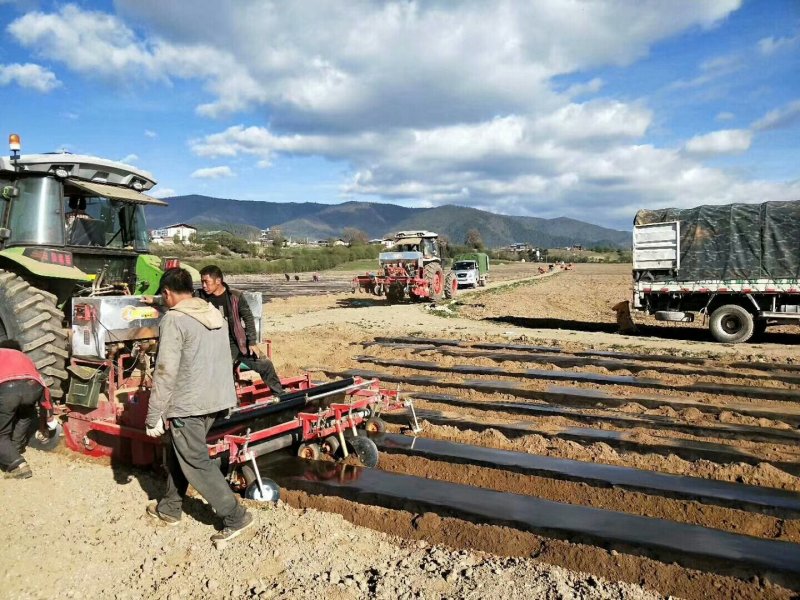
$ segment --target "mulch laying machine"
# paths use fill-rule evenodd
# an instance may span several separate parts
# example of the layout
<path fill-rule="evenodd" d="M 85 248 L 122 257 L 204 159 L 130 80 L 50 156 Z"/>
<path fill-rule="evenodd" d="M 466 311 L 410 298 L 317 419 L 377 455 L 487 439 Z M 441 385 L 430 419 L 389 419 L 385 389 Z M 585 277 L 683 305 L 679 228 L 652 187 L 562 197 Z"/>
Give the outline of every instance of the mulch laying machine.
<path fill-rule="evenodd" d="M 165 447 L 161 439 L 149 438 L 145 433 L 145 421 L 158 343 L 158 324 L 162 312 L 132 296 L 73 298 L 69 389 L 64 403 L 54 409 L 62 425 L 47 439 L 37 432 L 37 446 L 44 449 L 57 446 L 62 429 L 67 448 L 86 455 L 111 458 L 112 463 L 148 466 L 163 464 Z M 278 485 L 260 475 L 257 459 L 265 454 L 292 447 L 301 458 L 343 460 L 354 453 L 365 466 L 376 466 L 378 457 L 377 448 L 365 433 L 382 431 L 385 426 L 380 417 L 381 412 L 413 408 L 408 401 L 401 400 L 399 390 L 382 389 L 378 380 L 356 377 L 316 384 L 308 374 L 282 379 L 285 392 L 276 397 L 264 383 L 240 378 L 237 371 L 237 394 L 240 404 L 226 416 L 217 418 L 206 440 L 210 456 L 217 461 L 233 489 L 252 499 L 267 501 L 278 499 Z M 261 314 L 261 295 L 245 292 L 245 298 L 256 316 Z M 415 415 L 412 428 L 417 428 Z"/>

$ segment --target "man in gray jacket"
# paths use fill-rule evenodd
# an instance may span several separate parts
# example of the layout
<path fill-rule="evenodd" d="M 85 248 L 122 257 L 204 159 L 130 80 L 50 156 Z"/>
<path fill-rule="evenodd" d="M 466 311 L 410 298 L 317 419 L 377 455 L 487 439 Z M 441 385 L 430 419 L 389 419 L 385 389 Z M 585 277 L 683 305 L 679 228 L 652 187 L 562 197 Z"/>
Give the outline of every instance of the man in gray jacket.
<path fill-rule="evenodd" d="M 228 485 L 218 466 L 210 460 L 206 443 L 206 436 L 215 419 L 237 403 L 230 361 L 227 325 L 219 311 L 200 298 L 192 298 L 193 286 L 191 276 L 186 269 L 168 269 L 162 277 L 160 286 L 165 306 L 169 309 L 160 322 L 159 348 L 146 421 L 147 436 L 158 437 L 164 434 L 168 423 L 171 444 L 168 453 L 168 473 L 166 494 L 158 503 L 148 506 L 147 514 L 169 525 L 178 525 L 182 514 L 182 502 L 189 484 L 205 498 L 223 522 L 223 529 L 210 538 L 215 542 L 231 540 L 253 524 L 253 516 L 240 504 Z"/>

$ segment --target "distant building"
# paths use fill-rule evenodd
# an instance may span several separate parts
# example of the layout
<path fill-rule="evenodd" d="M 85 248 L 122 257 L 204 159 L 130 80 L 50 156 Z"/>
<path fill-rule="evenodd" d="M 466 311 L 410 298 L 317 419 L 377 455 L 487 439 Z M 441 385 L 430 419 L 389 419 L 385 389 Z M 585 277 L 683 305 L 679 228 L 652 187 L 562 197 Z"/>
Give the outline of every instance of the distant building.
<path fill-rule="evenodd" d="M 190 236 L 197 234 L 197 229 L 190 225 L 183 223 L 171 225 L 160 229 L 151 230 L 150 233 L 151 242 L 158 244 L 169 244 L 174 242 L 176 235 L 183 242 L 189 241 Z"/>
<path fill-rule="evenodd" d="M 259 241 L 262 246 L 270 246 L 274 244 L 275 239 L 282 238 L 282 232 L 280 228 L 268 228 L 260 230 L 260 234 Z M 284 246 L 286 246 L 286 241 L 284 238 Z"/>

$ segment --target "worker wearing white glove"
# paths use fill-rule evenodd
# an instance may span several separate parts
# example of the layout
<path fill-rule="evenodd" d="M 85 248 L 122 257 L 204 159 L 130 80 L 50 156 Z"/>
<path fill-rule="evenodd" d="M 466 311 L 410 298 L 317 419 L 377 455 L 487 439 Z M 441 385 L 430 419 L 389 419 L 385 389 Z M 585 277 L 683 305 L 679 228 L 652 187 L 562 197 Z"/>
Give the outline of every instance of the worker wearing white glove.
<path fill-rule="evenodd" d="M 160 437 L 165 434 L 165 427 L 164 423 L 163 418 L 160 418 L 157 423 L 155 427 L 146 427 L 146 435 L 149 437 L 156 438 Z"/>
<path fill-rule="evenodd" d="M 159 324 L 159 348 L 145 423 L 147 436 L 160 437 L 168 426 L 166 466 L 167 478 L 165 494 L 158 502 L 147 507 L 148 515 L 168 525 L 178 525 L 183 511 L 182 505 L 189 485 L 202 495 L 222 521 L 223 529 L 211 537 L 214 542 L 231 540 L 254 523 L 253 516 L 238 501 L 218 466 L 210 458 L 206 442 L 209 431 L 217 418 L 236 405 L 236 396 L 230 359 L 228 326 L 221 313 L 206 301 L 192 297 L 193 285 L 191 276 L 185 269 L 169 269 L 162 277 L 160 286 L 167 312 Z"/>

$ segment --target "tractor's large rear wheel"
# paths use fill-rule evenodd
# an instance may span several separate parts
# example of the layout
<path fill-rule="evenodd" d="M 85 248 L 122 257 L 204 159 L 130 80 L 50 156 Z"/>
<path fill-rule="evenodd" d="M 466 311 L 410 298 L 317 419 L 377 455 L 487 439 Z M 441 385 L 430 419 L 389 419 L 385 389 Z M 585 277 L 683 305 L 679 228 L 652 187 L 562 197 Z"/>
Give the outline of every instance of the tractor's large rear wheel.
<path fill-rule="evenodd" d="M 23 350 L 33 361 L 49 387 L 53 398 L 58 399 L 63 397 L 64 387 L 68 374 L 65 368 L 68 357 L 67 342 L 67 331 L 63 326 L 64 314 L 56 305 L 56 296 L 45 291 L 32 286 L 15 273 L 0 269 L 0 340 L 14 339 L 19 342 Z"/>
<path fill-rule="evenodd" d="M 429 293 L 432 300 L 437 301 L 442 299 L 444 292 L 444 275 L 442 267 L 439 263 L 434 262 L 425 266 L 423 275 L 428 284 Z"/>
<path fill-rule="evenodd" d="M 457 295 L 458 289 L 458 283 L 457 278 L 455 272 L 450 271 L 445 278 L 444 283 L 444 294 L 447 299 L 452 299 Z"/>

